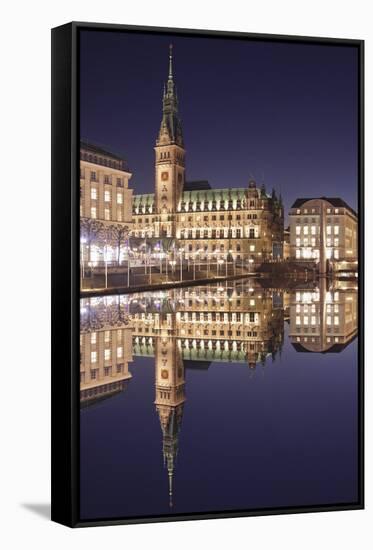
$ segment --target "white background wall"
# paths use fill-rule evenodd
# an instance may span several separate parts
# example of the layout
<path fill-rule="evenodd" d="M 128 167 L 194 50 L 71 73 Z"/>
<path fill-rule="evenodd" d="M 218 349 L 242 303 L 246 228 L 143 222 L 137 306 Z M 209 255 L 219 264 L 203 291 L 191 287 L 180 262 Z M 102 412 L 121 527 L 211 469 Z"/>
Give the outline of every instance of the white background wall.
<path fill-rule="evenodd" d="M 1 378 L 0 487 L 0 540 L 3 548 L 103 548 L 119 547 L 134 548 L 149 545 L 152 549 L 169 547 L 178 548 L 213 546 L 220 548 L 250 547 L 255 548 L 297 549 L 371 547 L 372 527 L 372 418 L 373 402 L 368 390 L 367 417 L 367 509 L 363 511 L 129 526 L 73 530 L 49 522 L 46 518 L 49 500 L 50 436 L 50 190 L 50 28 L 72 20 L 288 34 L 358 38 L 366 40 L 366 153 L 367 204 L 373 203 L 372 185 L 372 24 L 368 0 L 340 1 L 314 0 L 307 2 L 285 0 L 207 1 L 195 0 L 159 2 L 105 0 L 9 1 L 2 3 L 1 47 L 0 134 L 2 139 L 1 186 L 1 234 L 2 260 L 1 279 L 4 287 L 0 299 L 1 338 L 0 357 Z M 368 217 L 368 249 L 373 226 Z M 368 364 L 367 382 L 369 387 L 370 377 Z"/>

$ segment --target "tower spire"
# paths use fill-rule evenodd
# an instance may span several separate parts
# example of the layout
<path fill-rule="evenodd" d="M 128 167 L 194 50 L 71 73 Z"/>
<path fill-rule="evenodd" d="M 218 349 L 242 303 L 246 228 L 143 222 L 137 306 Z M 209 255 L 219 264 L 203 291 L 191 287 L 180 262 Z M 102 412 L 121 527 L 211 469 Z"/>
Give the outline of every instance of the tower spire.
<path fill-rule="evenodd" d="M 173 80 L 173 47 L 172 42 L 169 46 L 169 73 L 168 78 L 169 80 Z"/>

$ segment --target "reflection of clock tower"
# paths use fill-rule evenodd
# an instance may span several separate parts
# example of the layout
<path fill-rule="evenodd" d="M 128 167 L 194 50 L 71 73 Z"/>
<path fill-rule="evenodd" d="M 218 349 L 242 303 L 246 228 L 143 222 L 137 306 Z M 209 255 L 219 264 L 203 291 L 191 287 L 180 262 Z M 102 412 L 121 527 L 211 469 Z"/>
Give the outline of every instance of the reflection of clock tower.
<path fill-rule="evenodd" d="M 178 441 L 185 399 L 185 389 L 184 366 L 180 348 L 174 333 L 175 314 L 161 315 L 160 324 L 160 335 L 156 338 L 155 353 L 155 403 L 161 425 L 163 440 L 163 454 L 164 462 L 168 472 L 170 506 L 172 506 L 174 468 L 178 450 Z"/>
<path fill-rule="evenodd" d="M 163 115 L 158 137 L 155 148 L 155 197 L 156 211 L 159 217 L 159 236 L 175 236 L 176 212 L 183 192 L 185 165 L 185 153 L 181 122 L 178 113 L 178 102 L 175 84 L 173 80 L 172 51 L 172 45 L 170 45 L 169 60 L 169 71 L 167 83 L 164 88 L 163 99 Z"/>

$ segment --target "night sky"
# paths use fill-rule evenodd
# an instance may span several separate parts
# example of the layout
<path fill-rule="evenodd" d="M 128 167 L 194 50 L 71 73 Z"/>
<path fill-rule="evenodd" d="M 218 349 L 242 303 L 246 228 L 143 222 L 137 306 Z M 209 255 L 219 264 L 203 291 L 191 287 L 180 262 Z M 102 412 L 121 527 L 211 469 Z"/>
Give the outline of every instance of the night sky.
<path fill-rule="evenodd" d="M 358 64 L 358 49 L 352 46 L 345 46 L 249 41 L 232 39 L 188 37 L 85 30 L 81 32 L 81 106 L 81 138 L 106 148 L 126 158 L 133 175 L 129 185 L 138 193 L 154 192 L 154 147 L 161 120 L 163 85 L 168 75 L 168 46 L 171 41 L 174 46 L 174 71 L 187 154 L 186 180 L 208 179 L 212 187 L 246 187 L 250 178 L 282 193 L 286 212 L 297 197 L 324 196 L 340 197 L 357 210 Z"/>

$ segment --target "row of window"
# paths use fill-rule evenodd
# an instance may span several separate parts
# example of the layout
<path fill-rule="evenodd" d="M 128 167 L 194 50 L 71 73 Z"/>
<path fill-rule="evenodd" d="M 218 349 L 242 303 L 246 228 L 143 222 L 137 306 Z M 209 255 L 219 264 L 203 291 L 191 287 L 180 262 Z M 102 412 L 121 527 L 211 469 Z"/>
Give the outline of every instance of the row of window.
<path fill-rule="evenodd" d="M 104 202 L 111 202 L 112 198 L 112 195 L 111 190 L 104 190 Z M 97 200 L 98 198 L 98 191 L 97 187 L 91 187 L 91 191 L 90 195 L 92 200 Z M 121 192 L 117 192 L 116 195 L 116 200 L 117 204 L 123 204 L 123 193 Z M 82 197 L 82 192 L 81 195 Z"/>
<path fill-rule="evenodd" d="M 114 182 L 118 187 L 123 187 L 124 179 L 121 177 L 115 177 L 110 175 L 104 174 L 103 179 L 103 183 L 107 185 L 113 185 Z M 97 182 L 99 181 L 99 177 L 96 171 L 90 171 L 89 175 L 88 173 L 88 178 L 91 182 Z M 85 177 L 86 175 L 84 169 L 80 169 L 80 179 L 88 179 Z"/>
<path fill-rule="evenodd" d="M 301 325 L 306 326 L 310 324 L 315 325 L 320 323 L 320 319 L 317 317 L 313 315 L 309 316 L 308 315 L 304 315 L 302 319 L 301 316 L 296 316 L 296 325 Z M 338 315 L 334 315 L 334 317 L 330 315 L 329 314 L 326 318 L 326 324 L 329 325 L 335 324 L 333 325 L 338 327 L 339 323 L 339 317 Z"/>
<path fill-rule="evenodd" d="M 307 209 L 309 208 L 306 208 L 302 209 L 296 209 L 296 214 L 300 215 L 301 214 L 307 214 L 311 213 L 311 214 L 320 212 L 319 211 L 319 208 L 315 208 Z M 336 214 L 336 215 L 340 213 L 340 211 L 338 208 L 332 209 L 334 208 L 327 208 L 326 212 L 328 213 L 326 214 Z"/>
<path fill-rule="evenodd" d="M 111 348 L 110 350 L 109 348 L 104 350 L 104 360 L 106 361 L 111 360 L 112 355 Z M 91 351 L 91 363 L 93 364 L 97 362 L 98 358 L 98 352 L 96 351 Z M 122 358 L 123 356 L 123 346 L 122 348 L 121 346 L 117 348 L 116 353 L 116 357 L 118 358 Z"/>

